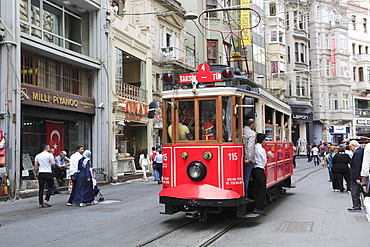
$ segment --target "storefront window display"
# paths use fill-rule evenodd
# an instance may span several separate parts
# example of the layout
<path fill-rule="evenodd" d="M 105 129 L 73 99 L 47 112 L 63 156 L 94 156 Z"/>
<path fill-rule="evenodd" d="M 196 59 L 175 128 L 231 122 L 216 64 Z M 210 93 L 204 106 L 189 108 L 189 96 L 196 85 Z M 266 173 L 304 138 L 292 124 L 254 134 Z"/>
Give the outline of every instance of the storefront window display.
<path fill-rule="evenodd" d="M 68 112 L 66 111 L 58 111 L 40 108 L 37 112 L 35 107 L 33 112 L 29 107 L 25 107 L 22 116 L 22 132 L 21 149 L 22 157 L 21 161 L 22 177 L 24 179 L 33 179 L 33 165 L 34 157 L 41 151 L 41 146 L 46 143 L 56 150 L 54 155 L 57 156 L 62 150 L 66 151 L 68 157 L 72 154 L 77 146 L 81 145 L 87 148 L 91 148 L 91 137 L 92 121 L 89 115 Z"/>

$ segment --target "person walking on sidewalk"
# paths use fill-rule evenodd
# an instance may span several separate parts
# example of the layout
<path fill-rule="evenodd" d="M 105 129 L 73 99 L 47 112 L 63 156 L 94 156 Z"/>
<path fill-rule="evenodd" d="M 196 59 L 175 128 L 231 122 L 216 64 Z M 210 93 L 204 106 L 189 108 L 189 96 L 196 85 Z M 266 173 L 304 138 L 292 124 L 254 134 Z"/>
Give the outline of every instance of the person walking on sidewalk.
<path fill-rule="evenodd" d="M 53 179 L 52 166 L 56 164 L 55 163 L 53 154 L 49 152 L 50 148 L 48 144 L 44 144 L 43 147 L 43 151 L 37 155 L 36 154 L 35 161 L 34 170 L 35 174 L 35 178 L 38 179 L 39 183 L 39 191 L 38 195 L 39 199 L 39 207 L 41 208 L 45 206 L 51 207 L 49 200 L 51 196 L 53 187 Z M 45 201 L 43 201 L 43 196 L 45 181 L 48 185 L 48 188 L 47 193 L 45 197 Z"/>
<path fill-rule="evenodd" d="M 319 157 L 319 150 L 317 146 L 315 144 L 311 150 L 311 152 L 314 162 L 315 167 L 317 164 L 318 166 L 320 162 Z"/>
<path fill-rule="evenodd" d="M 78 163 L 81 158 L 83 158 L 82 154 L 84 151 L 84 150 L 83 146 L 78 146 L 75 153 L 71 155 L 70 160 L 70 168 L 68 173 L 71 178 L 72 182 L 72 190 L 69 199 L 67 203 L 68 206 L 72 206 L 73 204 L 74 199 L 76 191 L 76 187 L 78 182 Z"/>
<path fill-rule="evenodd" d="M 352 140 L 349 144 L 350 149 L 353 151 L 353 154 L 351 162 L 351 195 L 353 207 L 347 209 L 351 211 L 356 210 L 361 210 L 361 202 L 360 198 L 361 188 L 361 178 L 360 174 L 363 160 L 364 150 L 358 142 L 354 140 Z"/>
<path fill-rule="evenodd" d="M 154 160 L 157 154 L 156 148 L 154 147 L 152 147 L 152 152 L 150 154 L 150 158 L 152 165 L 153 173 L 154 181 L 158 181 L 159 180 L 159 176 L 158 172 L 156 168 L 156 164 Z"/>
<path fill-rule="evenodd" d="M 147 150 L 145 149 L 143 149 L 141 154 L 139 158 L 139 163 L 142 168 L 143 172 L 143 181 L 148 182 L 146 171 L 149 166 L 150 162 L 148 154 L 147 155 Z"/>
<path fill-rule="evenodd" d="M 336 177 L 337 183 L 338 186 L 341 193 L 345 192 L 344 191 L 343 182 L 343 178 L 345 179 L 346 183 L 347 192 L 351 191 L 350 190 L 350 173 L 349 164 L 351 163 L 351 159 L 348 154 L 345 153 L 345 151 L 344 147 L 339 147 L 338 149 L 338 153 L 334 156 L 332 160 L 333 164 L 333 171 Z"/>
<path fill-rule="evenodd" d="M 158 184 L 162 184 L 162 173 L 163 159 L 162 150 L 159 150 L 157 155 L 156 156 L 154 160 L 156 163 L 156 168 L 158 172 Z"/>

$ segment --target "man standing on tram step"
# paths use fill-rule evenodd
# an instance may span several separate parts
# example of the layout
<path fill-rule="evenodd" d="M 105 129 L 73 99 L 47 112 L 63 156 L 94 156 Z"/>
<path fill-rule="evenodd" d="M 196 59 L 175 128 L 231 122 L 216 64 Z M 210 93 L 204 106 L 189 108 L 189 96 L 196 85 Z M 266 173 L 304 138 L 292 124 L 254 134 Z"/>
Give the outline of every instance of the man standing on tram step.
<path fill-rule="evenodd" d="M 349 144 L 350 149 L 354 152 L 352 157 L 350 167 L 351 165 L 351 196 L 353 206 L 347 210 L 352 211 L 361 210 L 361 202 L 360 198 L 361 194 L 360 194 L 362 189 L 361 186 L 361 178 L 360 174 L 363 161 L 364 151 L 364 150 L 358 142 L 354 140 L 351 140 Z"/>
<path fill-rule="evenodd" d="M 255 120 L 251 118 L 246 120 L 245 125 L 243 129 L 243 133 L 244 153 L 244 185 L 246 201 L 249 202 L 253 202 L 253 200 L 249 199 L 248 196 L 248 188 L 251 171 L 255 164 L 255 151 L 256 137 L 256 133 L 254 130 L 256 126 Z"/>
<path fill-rule="evenodd" d="M 266 135 L 261 133 L 258 133 L 256 138 L 257 142 L 255 145 L 255 160 L 256 162 L 252 170 L 253 182 L 253 188 L 255 204 L 255 208 L 253 211 L 254 214 L 267 215 L 263 210 L 265 204 L 266 192 L 266 177 L 264 172 L 267 161 L 266 152 L 262 145 L 263 145 L 265 141 Z"/>
<path fill-rule="evenodd" d="M 84 151 L 84 150 L 83 146 L 78 146 L 75 153 L 71 155 L 70 160 L 70 168 L 68 173 L 71 178 L 72 182 L 72 190 L 69 199 L 67 203 L 68 206 L 72 206 L 73 204 L 74 197 L 76 192 L 76 187 L 78 180 L 77 176 L 78 174 L 78 163 L 81 158 L 83 158 L 82 154 Z"/>
<path fill-rule="evenodd" d="M 35 161 L 34 171 L 35 173 L 35 178 L 38 179 L 39 183 L 39 207 L 41 208 L 45 206 L 51 207 L 51 204 L 49 202 L 53 187 L 53 180 L 52 165 L 55 165 L 54 157 L 52 153 L 49 152 L 50 148 L 49 144 L 44 144 L 43 147 L 43 151 L 37 155 L 36 154 Z M 43 195 L 45 182 L 47 182 L 48 186 L 48 190 L 45 199 L 45 201 L 43 201 Z"/>

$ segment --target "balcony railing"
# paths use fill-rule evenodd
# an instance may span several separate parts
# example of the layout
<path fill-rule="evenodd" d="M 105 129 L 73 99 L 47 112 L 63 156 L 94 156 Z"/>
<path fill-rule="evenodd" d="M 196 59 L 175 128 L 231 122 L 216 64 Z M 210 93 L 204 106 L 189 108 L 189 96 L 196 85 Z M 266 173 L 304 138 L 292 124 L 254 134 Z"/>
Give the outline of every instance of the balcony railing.
<path fill-rule="evenodd" d="M 118 81 L 116 81 L 116 95 L 121 97 L 124 98 L 137 101 L 140 102 L 147 103 L 147 90 L 142 89 L 139 87 L 126 83 Z"/>
<path fill-rule="evenodd" d="M 355 111 L 355 117 L 366 117 L 370 118 L 370 109 L 360 109 L 356 108 Z"/>
<path fill-rule="evenodd" d="M 195 67 L 195 58 L 194 49 L 190 48 L 191 47 L 186 47 L 186 50 L 182 50 L 178 48 L 174 47 L 164 47 L 166 48 L 161 48 L 161 62 L 174 62 L 182 64 L 193 67 Z"/>

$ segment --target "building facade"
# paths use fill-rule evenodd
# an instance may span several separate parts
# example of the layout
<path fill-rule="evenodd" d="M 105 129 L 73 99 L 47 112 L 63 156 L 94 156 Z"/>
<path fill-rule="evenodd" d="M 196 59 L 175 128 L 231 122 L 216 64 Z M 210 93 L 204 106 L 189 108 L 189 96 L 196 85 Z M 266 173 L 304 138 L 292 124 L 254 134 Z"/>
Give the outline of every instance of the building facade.
<path fill-rule="evenodd" d="M 86 149 L 92 150 L 93 155 L 92 162 L 103 180 L 110 171 L 109 154 L 108 124 L 106 120 L 110 116 L 105 112 L 97 112 L 96 104 L 108 104 L 107 88 L 107 75 L 102 69 L 102 65 L 108 62 L 108 58 L 104 51 L 107 42 L 103 27 L 106 23 L 106 13 L 105 9 L 108 5 L 108 1 L 76 1 L 18 0 L 5 3 L 1 1 L 0 12 L 1 21 L 4 27 L 4 41 L 1 45 L 1 68 L 0 72 L 2 79 L 0 85 L 2 94 L 0 108 L 4 118 L 0 123 L 0 128 L 5 130 L 5 135 L 7 139 L 6 160 L 5 168 L 11 183 L 10 192 L 11 196 L 17 196 L 20 190 L 34 186 L 34 182 L 33 163 L 35 155 L 41 151 L 41 145 L 46 143 L 55 149 L 55 157 L 61 150 L 66 150 L 70 156 L 75 150 L 76 146 L 81 145 Z"/>
<path fill-rule="evenodd" d="M 349 61 L 350 57 L 348 45 L 348 34 L 347 1 L 313 1 L 311 4 L 309 27 L 310 41 L 310 59 L 311 71 L 312 97 L 314 128 L 314 142 L 325 141 L 339 143 L 344 139 L 348 137 L 353 117 L 351 94 L 351 71 L 349 71 Z"/>

